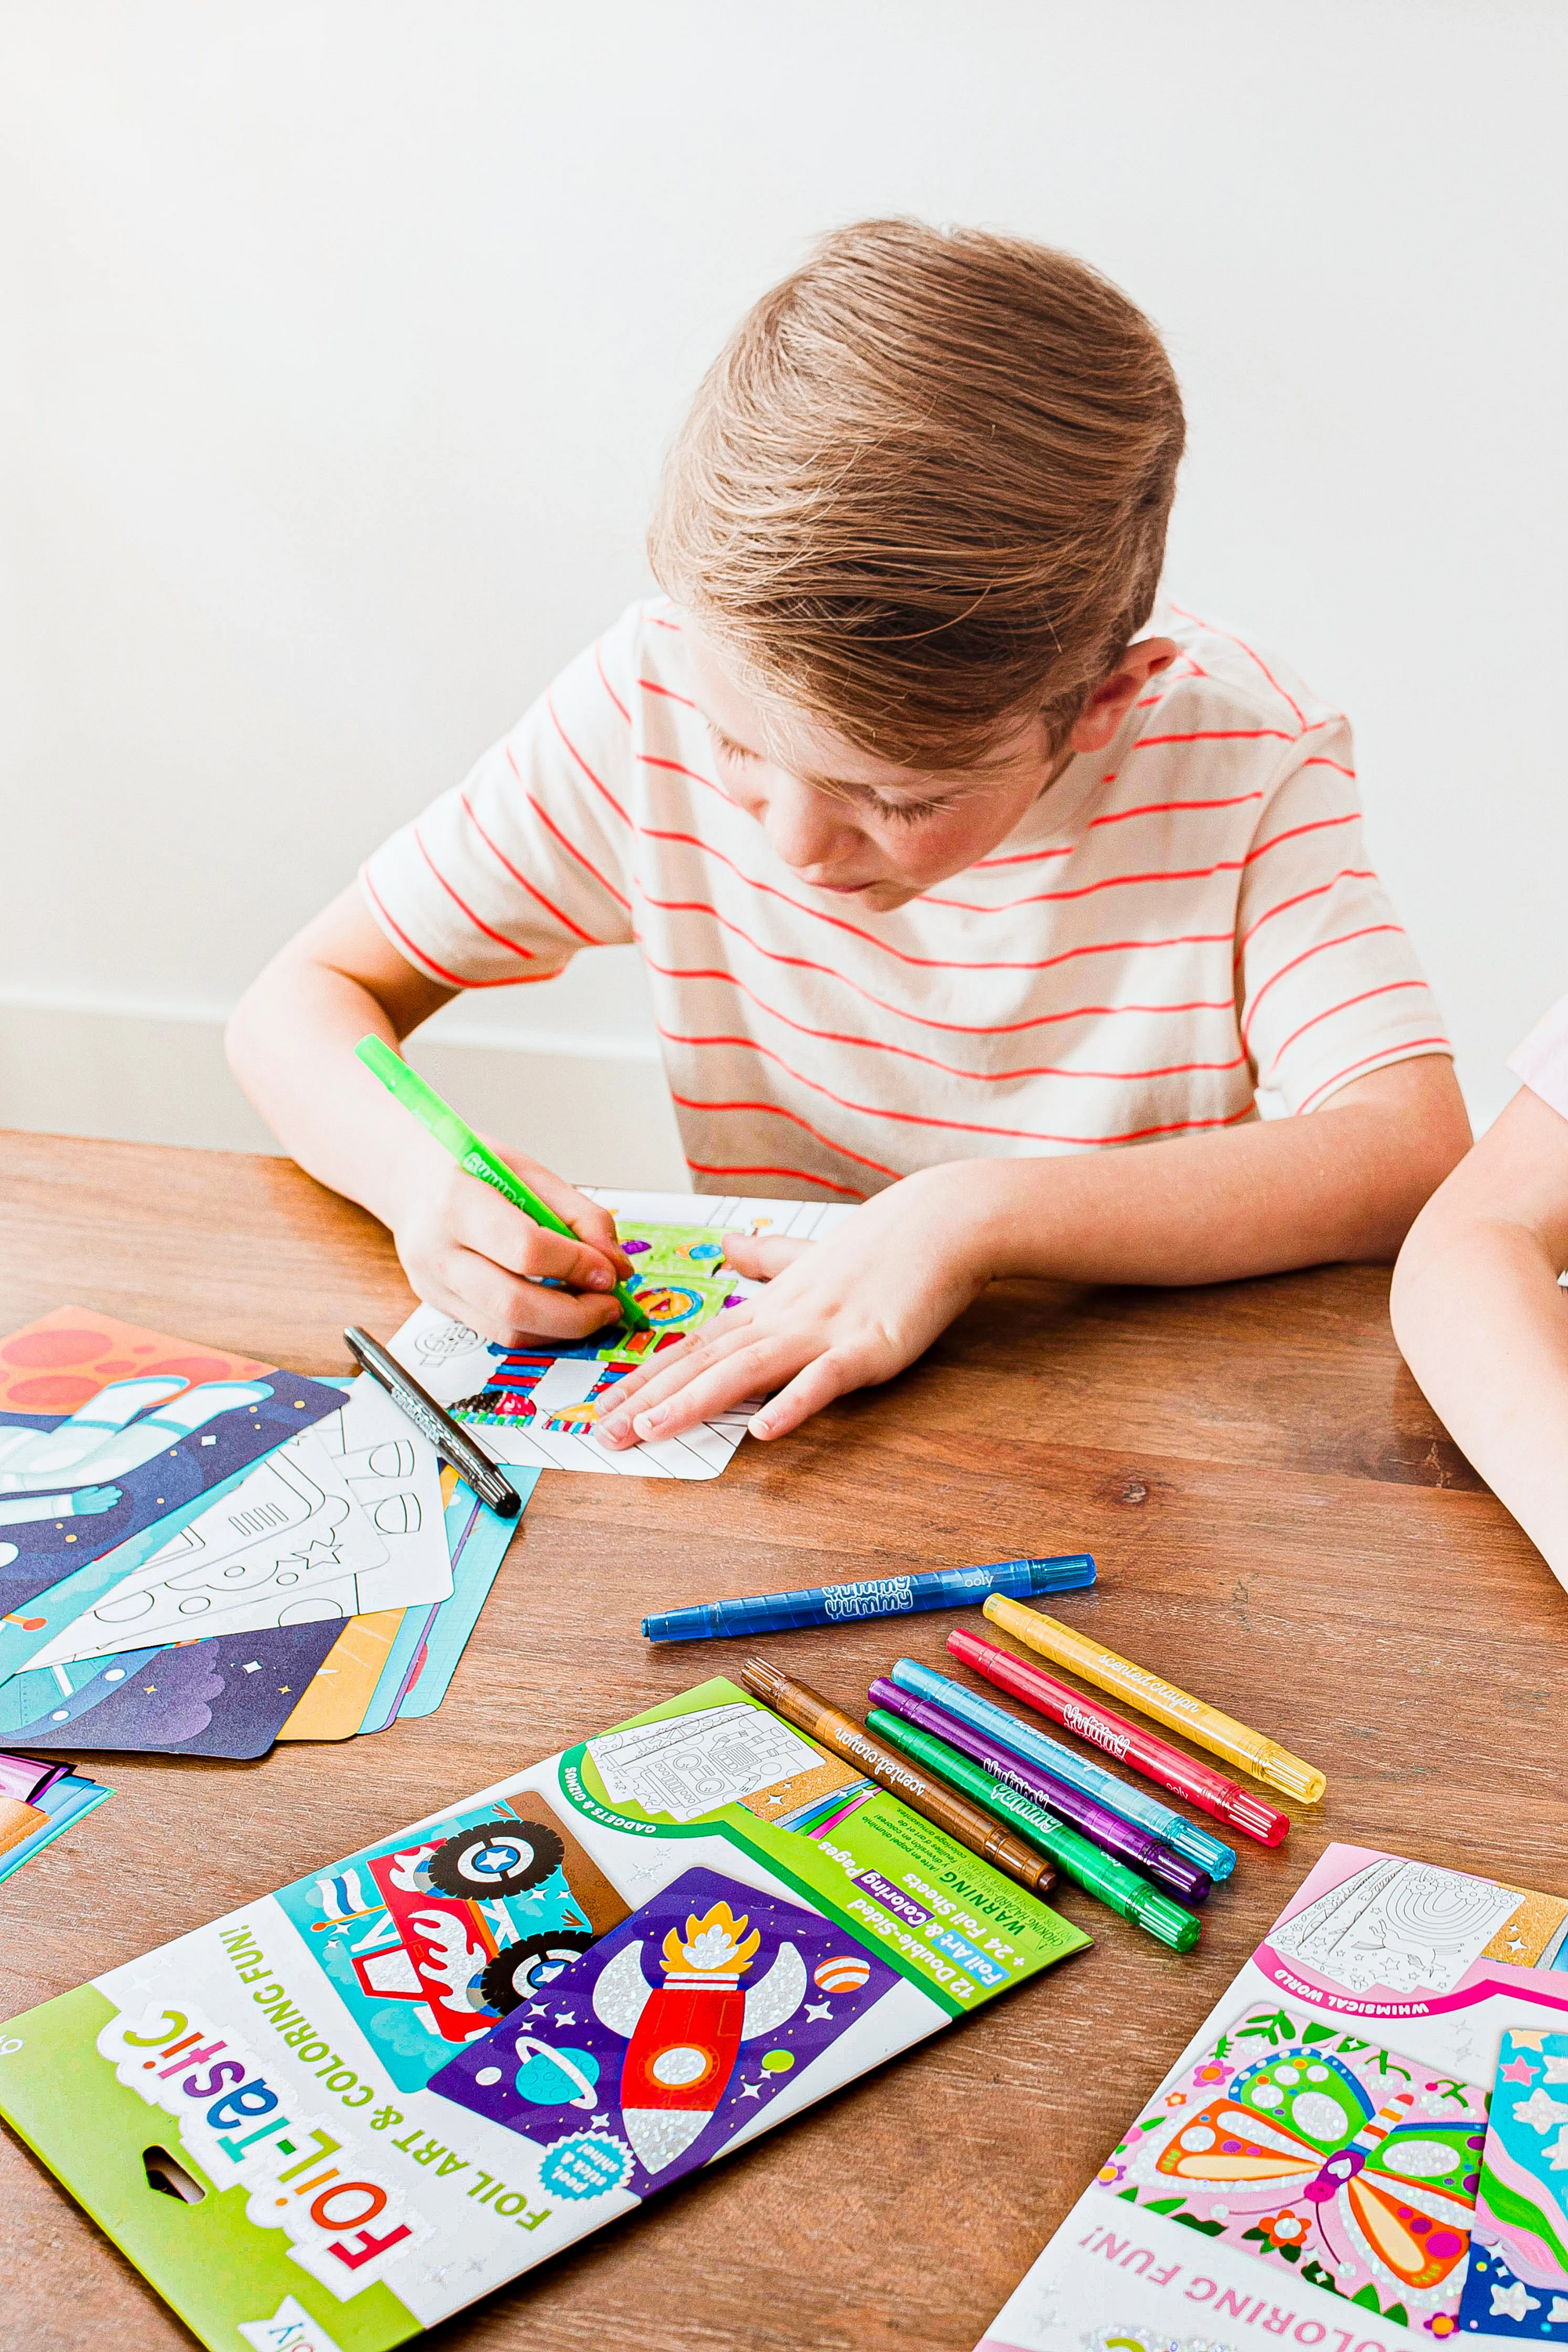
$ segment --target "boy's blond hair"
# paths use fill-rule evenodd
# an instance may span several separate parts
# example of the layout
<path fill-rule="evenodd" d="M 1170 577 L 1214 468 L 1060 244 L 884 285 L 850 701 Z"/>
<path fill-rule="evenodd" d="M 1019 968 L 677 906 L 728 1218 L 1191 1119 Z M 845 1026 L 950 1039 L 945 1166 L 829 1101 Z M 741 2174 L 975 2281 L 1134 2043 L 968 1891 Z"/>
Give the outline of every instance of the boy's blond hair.
<path fill-rule="evenodd" d="M 1074 257 L 1018 238 L 889 218 L 840 228 L 750 310 L 708 373 L 666 465 L 648 542 L 659 583 L 742 662 L 750 686 L 805 709 L 865 751 L 904 764 L 958 771 L 982 752 L 1003 723 L 1037 709 L 1058 744 L 1152 609 L 1184 427 L 1178 383 L 1155 329 L 1118 289 Z"/>

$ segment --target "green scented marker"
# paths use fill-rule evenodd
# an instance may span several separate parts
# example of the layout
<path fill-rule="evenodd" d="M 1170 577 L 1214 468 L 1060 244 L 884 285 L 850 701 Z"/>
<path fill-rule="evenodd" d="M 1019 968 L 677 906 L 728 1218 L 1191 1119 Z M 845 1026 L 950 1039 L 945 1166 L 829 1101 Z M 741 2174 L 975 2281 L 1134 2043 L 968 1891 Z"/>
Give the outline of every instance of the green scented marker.
<path fill-rule="evenodd" d="M 357 1057 L 405 1108 L 412 1113 L 465 1171 L 489 1185 L 542 1228 L 576 1242 L 582 1238 L 487 1147 L 480 1139 L 425 1080 L 382 1039 L 368 1034 L 353 1048 Z M 645 1332 L 654 1328 L 626 1283 L 618 1283 L 613 1290 L 627 1329 Z"/>
<path fill-rule="evenodd" d="M 1199 1943 L 1202 1924 L 1196 1916 L 1025 1795 L 995 1779 L 944 1742 L 886 1709 L 875 1707 L 867 1714 L 867 1730 L 902 1748 L 989 1811 L 1005 1819 L 1019 1833 L 1047 1853 L 1060 1870 L 1118 1914 L 1180 1953 L 1190 1951 Z"/>

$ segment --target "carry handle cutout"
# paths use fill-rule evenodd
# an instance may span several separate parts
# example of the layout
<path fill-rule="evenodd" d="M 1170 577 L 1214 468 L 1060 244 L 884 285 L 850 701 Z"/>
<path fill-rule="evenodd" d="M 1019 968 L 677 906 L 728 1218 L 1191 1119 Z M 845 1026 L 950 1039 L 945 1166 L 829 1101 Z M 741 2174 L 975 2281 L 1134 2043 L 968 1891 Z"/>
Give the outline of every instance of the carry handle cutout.
<path fill-rule="evenodd" d="M 163 2147 L 154 2144 L 143 2149 L 143 2164 L 149 2189 L 192 2205 L 204 2201 L 208 2191 Z"/>

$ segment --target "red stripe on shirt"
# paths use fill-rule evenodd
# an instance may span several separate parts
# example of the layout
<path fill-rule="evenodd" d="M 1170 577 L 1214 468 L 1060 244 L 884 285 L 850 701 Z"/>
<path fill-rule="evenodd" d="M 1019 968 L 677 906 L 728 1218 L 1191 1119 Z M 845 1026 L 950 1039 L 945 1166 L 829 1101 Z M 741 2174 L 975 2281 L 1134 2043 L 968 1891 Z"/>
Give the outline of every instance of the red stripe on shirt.
<path fill-rule="evenodd" d="M 1172 1133 L 1228 1127 L 1252 1117 L 1255 1106 L 1250 1100 L 1240 1110 L 1222 1117 L 1173 1121 L 1120 1133 L 1096 1136 L 1070 1136 L 947 1121 L 923 1120 L 911 1114 L 878 1113 L 873 1115 L 901 1119 L 908 1124 L 935 1126 L 956 1130 L 1089 1148 L 1119 1145 Z M 877 1169 L 879 1164 L 826 1139 L 798 1114 L 778 1104 L 758 1101 L 705 1101 L 672 1093 L 672 1100 L 680 1107 L 710 1113 L 751 1112 L 778 1117 L 791 1121 L 844 1156 Z M 879 1169 L 896 1179 L 896 1171 Z"/>
<path fill-rule="evenodd" d="M 469 922 L 479 931 L 523 960 L 534 961 L 532 950 L 511 940 L 480 919 L 460 896 L 437 866 L 430 855 L 416 824 L 414 829 L 414 839 L 430 872 Z"/>
<path fill-rule="evenodd" d="M 1129 1012 L 1147 1016 L 1184 1014 L 1198 1010 L 1234 1013 L 1234 997 L 1161 1004 L 1080 1005 L 1032 1016 L 1027 1020 L 1008 1024 L 975 1024 L 945 1022 L 892 1006 L 863 991 L 856 991 L 879 1009 L 927 1027 L 959 1035 L 987 1037 L 1018 1034 L 1040 1026 L 1087 1018 L 1107 1018 Z M 761 1012 L 801 1034 L 927 1062 L 931 1058 L 885 1040 L 819 1028 L 794 1018 L 754 991 L 731 969 L 720 967 L 665 967 L 654 958 L 644 942 L 640 942 L 646 966 L 660 977 L 684 982 L 710 981 L 732 986 Z M 930 1066 L 945 1070 L 953 1066 L 932 1061 Z M 959 1069 L 953 1074 L 966 1076 L 974 1073 Z"/>
<path fill-rule="evenodd" d="M 1394 921 L 1364 926 L 1352 932 L 1317 942 L 1283 964 L 1266 981 L 1252 998 L 1241 1028 L 1244 1044 L 1248 1038 L 1251 1026 L 1262 1000 L 1276 983 L 1300 964 L 1323 952 L 1362 938 L 1381 933 L 1402 933 L 1402 927 Z"/>
<path fill-rule="evenodd" d="M 1435 1035 L 1410 1041 L 1367 1055 L 1314 1089 L 1299 1106 L 1297 1115 L 1304 1114 L 1324 1094 L 1331 1091 L 1358 1072 L 1373 1065 L 1415 1057 L 1423 1049 L 1431 1048 L 1448 1055 L 1453 1052 L 1450 1042 L 1446 1036 Z"/>
<path fill-rule="evenodd" d="M 1262 856 L 1283 843 L 1321 830 L 1331 829 L 1359 822 L 1359 811 L 1352 811 L 1336 817 L 1312 821 L 1289 829 L 1253 848 L 1244 861 L 1248 866 Z"/>
<path fill-rule="evenodd" d="M 674 772 L 697 782 L 719 796 L 731 808 L 735 805 L 721 783 L 715 780 L 676 761 L 658 757 L 639 751 L 636 756 L 638 762 L 654 768 Z"/>
<path fill-rule="evenodd" d="M 1354 768 L 1323 755 L 1314 755 L 1299 763 L 1302 769 L 1321 765 L 1334 770 L 1352 781 L 1356 780 L 1356 772 Z"/>
<path fill-rule="evenodd" d="M 1248 730 L 1209 730 L 1140 736 L 1129 749 L 1135 751 L 1164 744 L 1207 740 L 1274 739 L 1289 742 L 1296 739 L 1289 731 L 1268 728 L 1258 728 Z"/>
<path fill-rule="evenodd" d="M 568 930 L 584 944 L 608 944 L 576 923 L 542 892 L 504 854 L 485 830 L 463 790 L 458 795 L 460 804 L 481 839 L 506 871 L 531 898 Z"/>
<path fill-rule="evenodd" d="M 639 688 L 666 698 L 673 700 L 694 711 L 698 709 L 698 706 L 693 699 L 645 677 L 639 677 L 637 681 Z"/>
<path fill-rule="evenodd" d="M 1004 857 L 994 857 L 975 861 L 972 870 L 986 870 L 1027 864 L 1071 856 L 1076 845 L 1071 844 L 1063 846 L 1050 847 L 1029 853 L 1024 853 Z"/>
<path fill-rule="evenodd" d="M 595 645 L 595 659 L 599 677 L 612 703 L 629 726 L 631 722 L 630 711 L 616 692 L 609 680 L 603 663 L 601 642 Z"/>
<path fill-rule="evenodd" d="M 1383 984 L 1363 991 L 1321 1011 L 1305 1021 L 1282 1042 L 1272 1057 L 1271 1073 L 1277 1070 L 1285 1053 L 1294 1042 L 1310 1029 L 1341 1012 L 1359 1003 L 1382 995 L 1412 988 L 1426 989 L 1426 982 L 1420 978 L 1411 978 Z"/>
<path fill-rule="evenodd" d="M 779 1178 L 805 1181 L 858 1202 L 864 1201 L 868 1196 L 858 1189 L 846 1186 L 805 1169 L 783 1166 L 736 1166 L 700 1162 L 688 1159 L 687 1165 L 693 1173 L 726 1177 Z"/>
<path fill-rule="evenodd" d="M 1306 726 L 1304 715 L 1294 699 L 1274 677 L 1255 649 L 1233 633 L 1209 622 L 1171 602 L 1169 609 L 1237 645 L 1260 670 L 1272 688 L 1288 704 L 1303 730 Z"/>
<path fill-rule="evenodd" d="M 705 1102 L 676 1094 L 672 1091 L 671 1098 L 678 1106 L 701 1111 L 731 1113 L 738 1111 L 750 1111 L 780 1117 L 791 1122 L 836 1154 L 897 1181 L 900 1172 L 826 1137 L 800 1114 L 775 1104 L 742 1101 Z M 721 1172 L 705 1170 L 701 1172 Z"/>
<path fill-rule="evenodd" d="M 419 948 L 391 915 L 372 882 L 367 866 L 361 869 L 361 885 L 386 926 L 407 952 L 410 961 L 453 988 L 465 991 L 472 988 L 515 985 L 517 982 L 509 980 L 474 981 L 449 971 Z"/>
<path fill-rule="evenodd" d="M 682 633 L 680 624 L 655 614 L 646 615 L 651 625 L 655 625 L 678 634 Z M 773 1171 L 756 1171 L 760 1172 L 775 1172 Z"/>
<path fill-rule="evenodd" d="M 1112 1071 L 1060 1066 L 1026 1066 L 997 1072 L 964 1068 L 945 1064 L 910 1049 L 885 1045 L 879 1041 L 834 1036 L 828 1032 L 806 1031 L 807 1034 L 847 1045 L 892 1053 L 947 1075 L 982 1084 L 1002 1084 L 1039 1076 L 1129 1083 L 1201 1072 L 1228 1072 L 1241 1067 L 1247 1057 L 1240 1053 L 1224 1061 L 1191 1061 L 1152 1068 Z M 832 1090 L 786 1062 L 775 1050 L 747 1035 L 732 1034 L 685 1034 L 659 1025 L 659 1033 L 668 1043 L 700 1048 L 733 1048 L 756 1054 L 772 1063 L 800 1086 L 826 1095 L 843 1107 L 871 1116 L 900 1118 L 904 1114 L 882 1111 L 833 1094 Z"/>
<path fill-rule="evenodd" d="M 1087 831 L 1152 814 L 1162 814 L 1175 810 L 1197 810 L 1233 807 L 1253 801 L 1261 801 L 1263 793 L 1260 789 L 1228 797 L 1199 800 L 1171 800 L 1157 803 L 1143 804 L 1122 811 L 1107 813 L 1091 820 Z"/>
<path fill-rule="evenodd" d="M 552 689 L 546 696 L 547 708 L 560 739 L 579 768 L 623 822 L 630 825 L 632 821 L 627 813 L 585 761 L 567 735 L 556 711 Z"/>
<path fill-rule="evenodd" d="M 936 896 L 933 892 L 923 894 L 923 904 L 973 913 L 998 914 L 1034 905 L 1076 901 L 1110 888 L 1209 878 L 1223 872 L 1239 872 L 1248 860 L 1225 859 L 1194 869 L 1163 869 L 1120 874 L 1066 889 L 1037 893 L 990 906 Z"/>
<path fill-rule="evenodd" d="M 1239 964 L 1245 950 L 1256 933 L 1266 922 L 1311 898 L 1327 894 L 1344 879 L 1377 879 L 1373 869 L 1340 869 L 1325 881 L 1282 901 L 1268 908 L 1253 922 L 1236 943 L 1236 962 Z"/>
<path fill-rule="evenodd" d="M 562 830 L 524 781 L 509 741 L 505 747 L 508 760 L 531 809 L 556 841 L 629 914 L 631 910 L 629 900 L 616 886 Z"/>
<path fill-rule="evenodd" d="M 1087 955 L 1232 942 L 1233 929 L 1148 940 L 1121 940 L 1085 943 L 1043 959 L 984 961 L 914 957 L 837 918 L 822 917 L 823 920 L 868 941 L 904 964 L 920 969 L 967 971 L 1044 971 Z M 644 903 L 661 911 L 706 914 L 770 961 L 790 967 L 826 973 L 884 1010 L 901 1014 L 903 1009 L 886 1003 L 830 966 L 825 966 L 809 958 L 792 955 L 765 947 L 708 901 L 659 898 L 639 883 Z M 798 904 L 768 885 L 752 886 L 794 906 Z"/>

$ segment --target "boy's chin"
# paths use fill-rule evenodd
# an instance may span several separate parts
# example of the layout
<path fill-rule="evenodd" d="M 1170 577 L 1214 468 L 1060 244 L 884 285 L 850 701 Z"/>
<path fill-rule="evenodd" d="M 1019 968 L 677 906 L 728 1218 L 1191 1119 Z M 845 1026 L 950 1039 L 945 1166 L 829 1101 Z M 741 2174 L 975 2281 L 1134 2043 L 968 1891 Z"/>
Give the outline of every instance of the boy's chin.
<path fill-rule="evenodd" d="M 840 904 L 873 913 L 895 911 L 921 895 L 924 886 L 889 881 L 872 883 L 853 891 L 823 891 L 822 895 L 837 899 Z"/>

